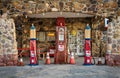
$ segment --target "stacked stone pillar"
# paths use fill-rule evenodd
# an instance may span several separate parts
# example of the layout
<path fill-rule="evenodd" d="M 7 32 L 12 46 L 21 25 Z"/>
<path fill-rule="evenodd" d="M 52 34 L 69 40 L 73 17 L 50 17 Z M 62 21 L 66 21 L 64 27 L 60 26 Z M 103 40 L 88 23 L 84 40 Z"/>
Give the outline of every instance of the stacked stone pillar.
<path fill-rule="evenodd" d="M 119 15 L 117 19 L 113 19 L 113 21 L 109 23 L 109 25 L 107 31 L 107 45 L 106 60 L 106 64 L 112 66 L 120 66 L 120 17 Z"/>
<path fill-rule="evenodd" d="M 16 40 L 15 27 L 14 20 L 13 19 L 9 19 L 3 15 L 4 16 L 0 17 L 0 66 L 10 66 L 17 65 L 18 57 L 17 44 Z"/>

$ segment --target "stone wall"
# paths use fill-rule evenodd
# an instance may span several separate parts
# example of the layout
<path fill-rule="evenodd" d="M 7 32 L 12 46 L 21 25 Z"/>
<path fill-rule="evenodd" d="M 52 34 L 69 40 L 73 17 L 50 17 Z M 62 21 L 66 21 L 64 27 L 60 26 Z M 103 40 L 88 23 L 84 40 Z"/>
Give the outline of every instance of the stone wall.
<path fill-rule="evenodd" d="M 119 0 L 21 0 L 23 1 L 19 0 L 10 0 L 8 3 L 8 0 L 2 0 L 0 4 L 1 4 L 0 9 L 7 10 L 5 9 L 9 9 L 10 13 L 13 13 L 13 15 L 19 14 L 17 15 L 28 14 L 33 14 L 47 12 L 57 11 L 74 12 L 87 13 L 94 14 L 100 16 L 109 16 L 113 14 L 116 14 L 117 10 L 118 12 L 117 6 L 118 8 L 118 3 L 117 1 Z"/>
<path fill-rule="evenodd" d="M 6 14 L 5 14 L 1 16 L 0 19 L 0 66 L 10 66 L 17 65 L 18 58 L 17 45 L 16 38 L 15 27 L 14 20 L 9 18 L 7 18 Z"/>
<path fill-rule="evenodd" d="M 106 52 L 106 31 L 102 31 L 99 29 L 94 29 L 96 30 L 92 30 L 92 56 L 99 57 L 104 57 Z"/>
<path fill-rule="evenodd" d="M 107 51 L 106 60 L 108 61 L 106 61 L 108 65 L 120 65 L 120 59 L 119 61 L 120 57 L 120 17 L 119 15 L 117 19 L 113 19 L 113 21 L 109 23 L 109 26 L 107 32 Z"/>
<path fill-rule="evenodd" d="M 96 57 L 100 57 L 98 56 L 103 57 L 104 57 L 106 52 L 106 47 L 107 49 L 106 44 L 106 40 L 107 36 L 106 38 L 107 33 L 106 35 L 107 31 L 106 28 L 104 26 L 104 18 L 99 17 L 95 17 L 93 21 L 92 22 L 92 55 Z"/>

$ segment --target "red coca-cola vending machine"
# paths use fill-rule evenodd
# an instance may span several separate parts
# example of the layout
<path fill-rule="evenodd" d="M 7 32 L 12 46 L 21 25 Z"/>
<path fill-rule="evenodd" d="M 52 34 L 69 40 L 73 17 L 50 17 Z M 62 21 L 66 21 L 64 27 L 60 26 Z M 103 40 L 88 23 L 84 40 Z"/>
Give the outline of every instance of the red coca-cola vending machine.
<path fill-rule="evenodd" d="M 64 17 L 58 17 L 57 20 L 56 33 L 56 50 L 54 60 L 55 60 L 55 64 L 66 64 L 67 62 L 68 55 L 67 50 L 67 33 L 66 35 L 67 31 L 67 30 L 65 26 L 65 21 Z"/>

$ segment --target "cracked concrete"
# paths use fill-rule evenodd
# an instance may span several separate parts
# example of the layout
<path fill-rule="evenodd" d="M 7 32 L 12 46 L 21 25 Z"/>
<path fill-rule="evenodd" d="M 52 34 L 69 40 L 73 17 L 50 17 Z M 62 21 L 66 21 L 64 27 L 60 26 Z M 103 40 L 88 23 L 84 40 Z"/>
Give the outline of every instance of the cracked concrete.
<path fill-rule="evenodd" d="M 46 60 L 39 60 L 39 65 L 35 66 L 31 66 L 27 65 L 29 64 L 29 58 L 24 58 L 24 60 L 25 66 L 14 66 L 0 67 L 0 78 L 120 78 L 120 67 L 112 67 L 104 65 L 99 66 L 95 65 L 87 66 L 83 66 L 83 64 L 84 58 L 82 57 L 75 57 L 76 63 L 75 65 L 65 64 L 53 64 L 54 59 L 51 58 L 51 61 L 53 63 L 49 65 L 45 65 L 44 62 Z"/>

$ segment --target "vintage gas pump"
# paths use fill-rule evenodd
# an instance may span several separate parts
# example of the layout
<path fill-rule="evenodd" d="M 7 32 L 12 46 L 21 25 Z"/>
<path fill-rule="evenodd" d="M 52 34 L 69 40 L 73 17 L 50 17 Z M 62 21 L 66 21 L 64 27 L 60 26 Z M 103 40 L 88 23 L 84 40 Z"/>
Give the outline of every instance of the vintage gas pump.
<path fill-rule="evenodd" d="M 37 61 L 36 50 L 36 30 L 34 25 L 32 24 L 31 28 L 30 29 L 30 65 L 37 65 Z"/>
<path fill-rule="evenodd" d="M 85 41 L 84 54 L 84 65 L 91 65 L 92 64 L 91 59 L 92 61 L 91 50 L 91 29 L 88 23 L 85 29 Z"/>
<path fill-rule="evenodd" d="M 68 55 L 67 50 L 67 44 L 66 31 L 67 31 L 65 25 L 65 21 L 63 17 L 58 17 L 57 20 L 56 33 L 56 46 L 55 59 L 55 64 L 62 64 L 67 63 L 67 59 Z"/>

